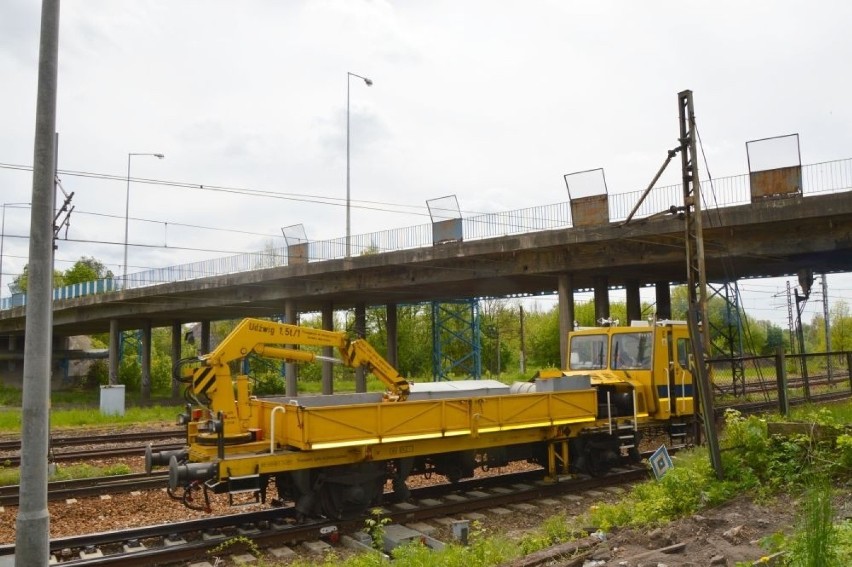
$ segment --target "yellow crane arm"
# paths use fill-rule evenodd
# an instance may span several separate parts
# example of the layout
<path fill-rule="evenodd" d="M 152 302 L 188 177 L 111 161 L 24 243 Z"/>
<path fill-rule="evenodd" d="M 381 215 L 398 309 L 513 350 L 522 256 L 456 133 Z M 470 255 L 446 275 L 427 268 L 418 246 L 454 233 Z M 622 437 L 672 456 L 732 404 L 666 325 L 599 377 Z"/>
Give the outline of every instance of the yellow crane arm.
<path fill-rule="evenodd" d="M 248 318 L 244 320 L 210 353 L 199 358 L 208 366 L 220 366 L 245 357 L 251 353 L 281 360 L 297 362 L 311 362 L 319 358 L 314 353 L 278 346 L 279 345 L 320 346 L 337 348 L 342 358 L 340 362 L 354 368 L 364 366 L 381 380 L 391 391 L 396 400 L 402 401 L 407 398 L 410 388 L 407 380 L 364 339 L 351 340 L 342 332 L 330 331 Z"/>

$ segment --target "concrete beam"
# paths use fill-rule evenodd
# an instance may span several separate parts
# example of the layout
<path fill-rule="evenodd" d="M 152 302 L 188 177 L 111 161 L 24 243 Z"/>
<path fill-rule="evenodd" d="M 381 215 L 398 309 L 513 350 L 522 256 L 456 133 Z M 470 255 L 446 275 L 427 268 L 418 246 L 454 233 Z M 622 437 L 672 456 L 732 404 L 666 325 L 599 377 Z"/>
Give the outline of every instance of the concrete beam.
<path fill-rule="evenodd" d="M 610 304 L 608 292 L 608 278 L 605 276 L 596 276 L 594 284 L 594 296 L 595 318 L 597 320 L 610 318 Z"/>

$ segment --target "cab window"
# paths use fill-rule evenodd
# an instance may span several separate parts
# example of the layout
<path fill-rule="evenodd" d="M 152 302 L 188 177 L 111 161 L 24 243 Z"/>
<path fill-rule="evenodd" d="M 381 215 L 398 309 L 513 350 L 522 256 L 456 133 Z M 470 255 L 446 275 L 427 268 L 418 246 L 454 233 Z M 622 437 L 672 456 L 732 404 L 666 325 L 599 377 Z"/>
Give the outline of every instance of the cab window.
<path fill-rule="evenodd" d="M 619 333 L 613 335 L 612 340 L 610 369 L 622 369 L 649 370 L 651 367 L 651 332 L 637 332 L 633 333 Z"/>
<path fill-rule="evenodd" d="M 691 347 L 689 339 L 685 338 L 681 338 L 677 340 L 677 357 L 678 363 L 681 367 L 685 369 L 689 369 L 689 356 L 691 352 Z"/>
<path fill-rule="evenodd" d="M 575 336 L 571 338 L 569 348 L 569 368 L 573 370 L 592 369 L 601 369 L 605 368 L 607 359 L 607 337 L 604 333 L 600 335 L 589 335 Z"/>

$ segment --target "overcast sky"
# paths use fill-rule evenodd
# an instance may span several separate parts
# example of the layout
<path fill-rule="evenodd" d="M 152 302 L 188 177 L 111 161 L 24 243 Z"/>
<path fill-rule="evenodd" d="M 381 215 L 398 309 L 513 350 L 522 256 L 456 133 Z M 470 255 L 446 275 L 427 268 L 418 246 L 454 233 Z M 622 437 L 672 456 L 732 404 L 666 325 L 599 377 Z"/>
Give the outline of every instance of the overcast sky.
<path fill-rule="evenodd" d="M 57 269 L 64 270 L 81 256 L 94 256 L 117 274 L 122 272 L 128 153 L 163 153 L 167 157 L 133 156 L 130 175 L 173 184 L 131 184 L 128 263 L 131 272 L 282 245 L 281 227 L 303 224 L 310 241 L 345 236 L 347 71 L 372 79 L 373 85 L 350 80 L 352 235 L 429 222 L 425 200 L 455 194 L 464 216 L 567 201 L 564 173 L 603 167 L 610 194 L 644 189 L 677 139 L 677 92 L 693 89 L 698 127 L 713 177 L 747 173 L 745 141 L 798 132 L 803 165 L 852 157 L 852 106 L 849 102 L 852 4 L 846 1 L 586 2 L 556 1 L 374 1 L 64 0 L 61 5 L 58 92 L 59 169 L 112 176 L 111 181 L 63 174 L 63 188 L 74 193 L 71 226 L 57 253 Z M 9 167 L 32 165 L 41 3 L 30 0 L 0 1 L 0 113 L 0 192 L 4 204 L 30 201 L 32 173 Z M 29 210 L 6 206 L 2 290 L 26 262 Z M 744 282 L 753 315 L 783 322 L 782 281 Z M 852 297 L 852 281 L 833 276 L 829 278 L 831 299 Z M 216 192 L 211 187 L 276 193 L 275 197 Z M 660 184 L 677 183 L 677 167 Z"/>

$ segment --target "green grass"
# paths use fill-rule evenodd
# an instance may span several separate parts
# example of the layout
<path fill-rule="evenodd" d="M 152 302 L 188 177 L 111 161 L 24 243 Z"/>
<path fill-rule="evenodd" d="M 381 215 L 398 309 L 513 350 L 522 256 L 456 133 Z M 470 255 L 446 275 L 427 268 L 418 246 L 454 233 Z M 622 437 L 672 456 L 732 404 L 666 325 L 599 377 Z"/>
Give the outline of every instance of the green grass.
<path fill-rule="evenodd" d="M 55 473 L 50 476 L 50 481 L 62 481 L 129 474 L 131 471 L 130 467 L 125 464 L 117 464 L 104 467 L 99 467 L 86 464 L 76 464 L 78 465 L 56 466 Z M 20 469 L 7 467 L 0 463 L 0 486 L 16 485 L 20 484 Z"/>
<path fill-rule="evenodd" d="M 101 414 L 98 407 L 75 409 L 50 409 L 50 426 L 52 430 L 88 427 L 98 427 L 113 426 L 119 428 L 141 423 L 161 422 L 176 423 L 176 417 L 180 410 L 173 406 L 154 406 L 150 407 L 127 407 L 124 416 Z M 21 428 L 22 410 L 18 408 L 4 408 L 0 413 L 0 433 L 19 433 Z"/>
<path fill-rule="evenodd" d="M 840 426 L 852 424 L 852 403 L 848 402 L 844 402 L 817 406 L 815 405 L 806 405 L 797 407 L 791 410 L 789 420 L 793 421 L 812 422 L 818 422 L 829 425 L 836 425 Z"/>

